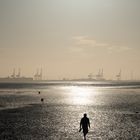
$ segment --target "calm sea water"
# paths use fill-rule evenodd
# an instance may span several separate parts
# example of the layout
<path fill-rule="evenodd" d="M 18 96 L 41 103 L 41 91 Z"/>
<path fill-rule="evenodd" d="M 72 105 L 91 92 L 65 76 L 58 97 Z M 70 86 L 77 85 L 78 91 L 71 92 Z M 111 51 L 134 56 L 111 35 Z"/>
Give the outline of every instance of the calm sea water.
<path fill-rule="evenodd" d="M 87 137 L 90 140 L 96 139 L 111 140 L 115 139 L 118 140 L 120 139 L 125 140 L 129 139 L 140 140 L 140 83 L 138 82 L 75 82 L 49 82 L 45 83 L 10 83 L 0 83 L 0 106 L 1 114 L 5 114 L 1 118 L 1 126 L 5 127 L 5 123 L 3 123 L 4 117 L 8 118 L 9 122 L 13 124 L 13 127 L 11 126 L 17 139 L 33 139 L 62 140 L 66 139 L 71 140 L 78 140 L 82 139 L 82 134 L 78 132 L 79 127 L 79 123 L 81 118 L 85 112 L 87 113 L 91 123 L 91 128 Z M 5 130 L 1 133 L 1 137 L 2 136 L 6 135 L 5 132 L 10 130 Z M 14 111 L 10 113 L 5 113 L 6 110 Z M 41 98 L 43 98 L 45 102 L 41 103 Z M 16 119 L 13 117 L 16 111 Z M 16 123 L 17 128 L 13 128 Z M 37 93 L 40 91 L 40 94 Z M 25 132 L 22 130 L 25 129 Z"/>

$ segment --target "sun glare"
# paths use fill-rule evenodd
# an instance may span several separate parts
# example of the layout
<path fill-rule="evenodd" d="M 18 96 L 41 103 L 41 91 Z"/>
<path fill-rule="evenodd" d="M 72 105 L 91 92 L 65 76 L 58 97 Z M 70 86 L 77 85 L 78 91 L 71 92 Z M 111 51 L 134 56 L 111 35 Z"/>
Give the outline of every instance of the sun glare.
<path fill-rule="evenodd" d="M 91 93 L 91 89 L 90 89 L 86 87 L 72 86 L 71 87 L 67 87 L 68 97 L 69 95 L 70 101 L 73 105 L 74 104 L 79 105 L 77 104 L 82 105 L 90 104 L 91 100 L 90 99 L 92 91 L 93 93 L 93 88 Z"/>

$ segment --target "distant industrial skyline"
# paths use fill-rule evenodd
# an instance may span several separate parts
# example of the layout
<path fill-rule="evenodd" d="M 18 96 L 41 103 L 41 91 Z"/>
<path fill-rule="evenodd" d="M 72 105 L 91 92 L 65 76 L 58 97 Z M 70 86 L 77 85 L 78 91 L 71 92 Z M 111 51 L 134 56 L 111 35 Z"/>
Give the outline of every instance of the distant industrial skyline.
<path fill-rule="evenodd" d="M 65 77 L 70 79 L 77 78 L 85 78 L 91 73 L 94 75 L 98 73 L 99 69 L 104 69 L 104 76 L 108 79 L 114 79 L 115 75 L 119 74 L 120 68 L 122 71 L 122 79 L 129 79 L 129 77 L 133 77 L 135 79 L 140 79 L 140 7 L 140 1 L 138 0 L 85 0 L 11 0 L 0 0 L 0 68 L 0 77 L 4 77 L 10 75 L 14 68 L 18 71 L 19 67 L 21 70 L 21 74 L 32 76 L 36 73 L 37 68 L 42 68 L 44 77 L 50 79 L 61 79 Z"/>
<path fill-rule="evenodd" d="M 120 68 L 120 71 L 115 73 L 114 74 L 112 77 L 107 77 L 103 68 L 98 70 L 98 72 L 94 73 L 89 73 L 86 75 L 82 77 L 78 77 L 78 75 L 73 77 L 68 77 L 67 75 L 63 77 L 59 77 L 59 76 L 55 78 L 49 77 L 49 74 L 48 76 L 43 74 L 43 71 L 41 67 L 40 69 L 38 68 L 37 67 L 36 72 L 32 73 L 32 75 L 25 75 L 25 74 L 20 68 L 16 69 L 14 68 L 12 72 L 7 75 L 0 77 L 1 78 L 23 78 L 21 77 L 29 78 L 29 77 L 34 79 L 35 80 L 65 80 L 63 79 L 68 80 L 81 79 L 98 80 L 140 80 L 133 72 L 132 70 L 129 74 L 130 75 L 126 75 Z"/>

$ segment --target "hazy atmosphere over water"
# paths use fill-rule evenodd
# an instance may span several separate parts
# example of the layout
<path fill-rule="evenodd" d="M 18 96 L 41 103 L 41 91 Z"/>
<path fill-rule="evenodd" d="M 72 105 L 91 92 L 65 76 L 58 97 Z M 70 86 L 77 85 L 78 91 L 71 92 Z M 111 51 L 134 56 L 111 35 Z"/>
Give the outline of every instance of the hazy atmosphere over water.
<path fill-rule="evenodd" d="M 21 68 L 21 70 L 24 75 L 31 76 L 35 73 L 36 69 L 42 67 L 44 76 L 50 79 L 56 79 L 64 77 L 73 78 L 87 77 L 90 72 L 96 74 L 100 67 L 104 69 L 105 76 L 108 78 L 113 78 L 122 68 L 122 75 L 124 79 L 129 78 L 132 71 L 135 78 L 140 78 L 140 56 L 140 4 L 140 0 L 0 0 L 0 77 L 10 75 L 14 67 L 15 69 Z"/>

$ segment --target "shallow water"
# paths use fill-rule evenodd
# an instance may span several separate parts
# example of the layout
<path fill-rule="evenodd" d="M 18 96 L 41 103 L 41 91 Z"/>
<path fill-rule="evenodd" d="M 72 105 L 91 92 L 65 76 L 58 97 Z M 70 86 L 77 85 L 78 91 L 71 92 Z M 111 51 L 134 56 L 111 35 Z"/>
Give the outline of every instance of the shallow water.
<path fill-rule="evenodd" d="M 136 85 L 127 85 L 123 86 L 119 85 L 112 86 L 103 84 L 97 85 L 94 83 L 89 82 L 89 83 L 80 84 L 80 85 L 76 83 L 68 84 L 61 83 L 57 84 L 33 84 L 25 85 L 15 84 L 4 86 L 0 85 L 0 127 L 1 131 L 0 138 L 2 139 L 6 138 L 7 139 L 12 138 L 10 139 L 41 140 L 66 140 L 64 139 L 73 140 L 78 140 L 82 139 L 82 133 L 78 133 L 79 127 L 79 123 L 81 118 L 86 111 L 90 119 L 91 127 L 87 136 L 87 140 L 99 139 L 106 140 L 123 140 L 127 139 L 140 140 L 140 112 L 140 91 L 139 84 L 136 89 Z M 45 100 L 42 104 L 40 100 L 42 98 Z M 39 90 L 42 94 L 37 94 Z"/>

